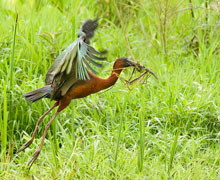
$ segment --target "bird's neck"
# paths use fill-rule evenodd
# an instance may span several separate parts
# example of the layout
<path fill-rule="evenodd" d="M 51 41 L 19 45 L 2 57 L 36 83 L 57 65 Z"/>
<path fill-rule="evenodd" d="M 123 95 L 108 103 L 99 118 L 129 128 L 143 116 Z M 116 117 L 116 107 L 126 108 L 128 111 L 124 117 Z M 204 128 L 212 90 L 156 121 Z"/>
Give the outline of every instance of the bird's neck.
<path fill-rule="evenodd" d="M 117 81 L 121 72 L 122 72 L 122 69 L 118 68 L 115 67 L 112 71 L 111 75 L 107 78 L 102 80 L 102 83 L 103 87 L 101 88 L 105 89 L 114 85 Z"/>
<path fill-rule="evenodd" d="M 93 93 L 95 93 L 99 91 L 103 90 L 112 86 L 116 83 L 120 74 L 122 70 L 122 69 L 114 67 L 111 74 L 108 78 L 104 79 L 103 79 L 99 77 L 94 75 L 93 73 L 89 72 L 90 78 L 91 78 L 91 82 L 94 83 L 95 87 L 93 90 Z"/>

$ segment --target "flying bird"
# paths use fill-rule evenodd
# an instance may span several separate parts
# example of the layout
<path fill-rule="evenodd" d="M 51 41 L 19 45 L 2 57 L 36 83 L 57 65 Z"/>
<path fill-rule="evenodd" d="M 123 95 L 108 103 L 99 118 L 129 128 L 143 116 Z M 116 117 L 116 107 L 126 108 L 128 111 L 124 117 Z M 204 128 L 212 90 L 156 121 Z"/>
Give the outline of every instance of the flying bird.
<path fill-rule="evenodd" d="M 37 132 L 38 127 L 47 114 L 51 111 L 57 106 L 56 112 L 48 122 L 45 128 L 39 148 L 36 151 L 33 155 L 32 159 L 28 162 L 29 169 L 38 157 L 40 153 L 48 130 L 52 122 L 59 113 L 69 105 L 72 99 L 83 98 L 91 94 L 96 93 L 102 90 L 114 85 L 123 69 L 131 66 L 141 68 L 143 69 L 143 67 L 132 61 L 129 58 L 123 57 L 116 59 L 111 73 L 109 77 L 105 79 L 99 77 L 95 75 L 96 73 L 91 64 L 98 67 L 103 66 L 95 60 L 101 61 L 107 58 L 102 56 L 107 53 L 105 51 L 101 52 L 98 51 L 90 45 L 90 40 L 94 35 L 94 33 L 98 26 L 98 19 L 93 20 L 89 19 L 81 25 L 80 30 L 78 34 L 78 38 L 71 44 L 58 56 L 49 69 L 46 75 L 45 83 L 46 85 L 41 88 L 35 90 L 27 93 L 24 95 L 26 99 L 32 102 L 38 101 L 43 98 L 48 98 L 55 101 L 54 105 L 39 118 L 36 124 L 34 131 L 30 140 L 23 145 L 17 152 L 18 153 L 24 150 L 31 145 Z"/>

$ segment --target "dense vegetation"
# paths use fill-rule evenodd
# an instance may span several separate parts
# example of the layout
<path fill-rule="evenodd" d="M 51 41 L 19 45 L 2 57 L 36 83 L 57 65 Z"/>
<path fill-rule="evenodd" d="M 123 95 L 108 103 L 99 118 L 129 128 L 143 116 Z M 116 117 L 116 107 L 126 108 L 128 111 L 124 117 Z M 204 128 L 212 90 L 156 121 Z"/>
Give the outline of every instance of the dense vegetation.
<path fill-rule="evenodd" d="M 83 1 L 47 0 L 0 0 L 0 7 L 0 97 L 0 179 L 62 179 L 178 179 L 220 179 L 220 150 L 219 146 L 220 126 L 220 82 L 219 78 L 220 68 L 220 36 L 219 32 L 220 20 L 220 3 L 216 0 L 191 0 L 187 1 L 165 0 L 87 0 Z M 148 86 L 135 85 L 130 91 L 120 79 L 111 90 L 105 92 L 92 95 L 86 98 L 72 101 L 69 107 L 62 112 L 53 123 L 39 158 L 30 170 L 27 169 L 27 163 L 38 146 L 44 128 L 52 113 L 48 116 L 40 126 L 37 136 L 32 146 L 18 155 L 13 154 L 18 148 L 30 138 L 37 120 L 52 104 L 47 98 L 32 104 L 24 100 L 23 94 L 27 92 L 43 86 L 45 75 L 52 62 L 76 37 L 81 24 L 86 18 L 100 17 L 99 27 L 91 44 L 100 50 L 108 49 L 108 59 L 98 76 L 106 77 L 110 74 L 113 63 L 117 57 L 128 56 L 153 70 L 158 75 L 158 82 L 152 76 L 148 81 Z M 128 78 L 131 72 L 126 70 L 121 76 Z M 18 22 L 15 36 L 15 26 L 16 14 L 18 14 Z"/>

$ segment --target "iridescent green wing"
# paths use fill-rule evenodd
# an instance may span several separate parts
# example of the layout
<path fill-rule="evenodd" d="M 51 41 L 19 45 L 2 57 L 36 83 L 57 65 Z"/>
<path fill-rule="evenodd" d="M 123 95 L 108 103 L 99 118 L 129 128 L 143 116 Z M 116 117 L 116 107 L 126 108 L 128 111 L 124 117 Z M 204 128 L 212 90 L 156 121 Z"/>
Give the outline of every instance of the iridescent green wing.
<path fill-rule="evenodd" d="M 77 40 L 68 47 L 59 55 L 50 68 L 46 76 L 46 84 L 51 84 L 56 76 L 57 75 L 62 73 L 64 75 L 69 75 L 72 69 L 73 68 L 75 69 L 75 76 L 74 74 L 72 75 L 77 77 L 74 78 L 80 80 L 85 80 L 89 79 L 87 69 L 93 72 L 93 73 L 97 73 L 96 72 L 89 63 L 93 64 L 93 65 L 101 68 L 102 64 L 96 62 L 95 60 L 104 60 L 107 58 L 103 57 L 99 57 L 95 55 L 100 55 L 105 53 L 99 52 L 89 45 L 85 43 L 84 42 L 82 38 L 78 38 Z M 76 67 L 73 67 L 74 64 Z M 76 61 L 76 63 L 72 62 Z"/>
<path fill-rule="evenodd" d="M 93 71 L 91 72 L 96 73 L 92 66 L 90 64 L 101 68 L 102 64 L 96 62 L 95 60 L 99 60 L 100 61 L 105 59 L 105 57 L 99 57 L 96 55 L 101 55 L 105 53 L 106 52 L 99 52 L 89 45 L 84 42 L 81 38 L 79 38 L 65 50 L 58 57 L 52 65 L 47 74 L 46 78 L 46 82 L 47 84 L 51 84 L 51 97 L 52 99 L 56 99 L 61 97 L 65 95 L 72 86 L 80 80 L 87 80 L 90 78 L 88 74 L 88 70 Z"/>
<path fill-rule="evenodd" d="M 62 72 L 67 71 L 65 72 L 70 73 L 71 69 L 70 68 L 73 62 L 73 61 L 77 56 L 77 41 L 79 40 L 77 40 L 73 42 L 75 43 L 70 44 L 59 56 L 58 56 L 49 69 L 47 73 L 45 81 L 47 85 L 52 83 L 54 79 L 55 76 Z"/>
<path fill-rule="evenodd" d="M 90 64 L 90 63 L 98 67 L 102 67 L 102 64 L 96 62 L 95 60 L 101 61 L 107 59 L 104 57 L 99 57 L 95 55 L 100 54 L 98 55 L 105 54 L 100 52 L 99 52 L 89 45 L 84 42 L 84 41 L 80 39 L 78 43 L 77 60 L 77 67 L 76 71 L 77 79 L 81 80 L 85 80 L 89 79 L 89 78 L 88 74 L 87 69 L 93 72 L 93 73 L 97 73 L 96 72 L 92 67 Z"/>
<path fill-rule="evenodd" d="M 84 23 L 83 23 L 80 29 L 78 37 L 75 41 L 71 44 L 59 55 L 50 68 L 47 73 L 45 81 L 47 85 L 51 85 L 51 99 L 56 99 L 61 97 L 65 95 L 71 87 L 75 84 L 80 80 L 89 80 L 88 69 L 94 73 L 96 73 L 91 64 L 98 67 L 102 66 L 101 64 L 96 62 L 95 60 L 103 60 L 107 58 L 103 57 L 99 57 L 96 55 L 102 55 L 107 52 L 99 52 L 89 45 L 90 41 L 94 34 L 95 29 L 98 27 L 97 19 L 93 20 L 89 19 Z"/>
<path fill-rule="evenodd" d="M 100 54 L 98 55 L 104 54 L 97 51 L 93 48 L 89 46 L 90 40 L 94 35 L 94 33 L 98 26 L 98 20 L 97 18 L 94 20 L 88 19 L 81 25 L 78 36 L 78 39 L 76 40 L 60 54 L 49 69 L 45 80 L 46 84 L 51 84 L 54 80 L 57 75 L 62 76 L 64 76 L 69 75 L 73 68 L 75 73 L 74 75 L 75 79 L 84 80 L 89 79 L 87 68 L 93 72 L 94 74 L 95 72 L 93 68 L 92 68 L 88 62 L 90 62 L 94 65 L 99 67 L 102 65 L 92 60 L 94 59 L 98 60 L 102 60 L 106 58 L 100 58 L 95 55 L 96 54 Z M 76 64 L 72 62 L 77 61 Z"/>

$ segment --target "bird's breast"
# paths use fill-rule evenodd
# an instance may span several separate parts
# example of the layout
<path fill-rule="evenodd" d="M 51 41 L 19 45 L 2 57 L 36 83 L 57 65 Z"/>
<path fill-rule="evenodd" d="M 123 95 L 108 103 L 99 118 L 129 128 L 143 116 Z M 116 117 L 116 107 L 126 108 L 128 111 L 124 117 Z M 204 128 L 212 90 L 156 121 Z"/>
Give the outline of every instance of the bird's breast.
<path fill-rule="evenodd" d="M 73 99 L 82 98 L 87 96 L 91 94 L 96 92 L 96 85 L 90 81 L 82 81 L 82 82 L 72 87 L 68 93 L 67 92 L 67 96 L 69 96 L 69 98 Z"/>

